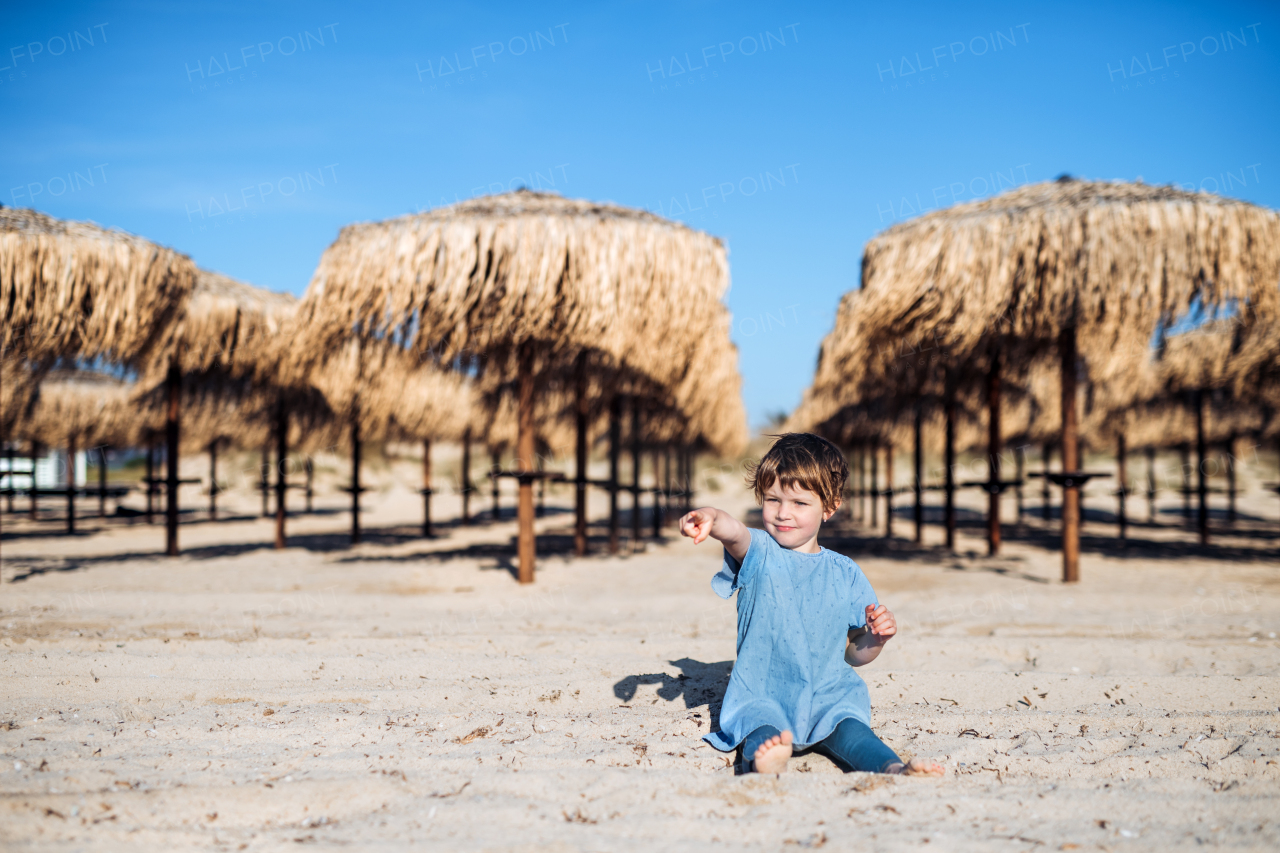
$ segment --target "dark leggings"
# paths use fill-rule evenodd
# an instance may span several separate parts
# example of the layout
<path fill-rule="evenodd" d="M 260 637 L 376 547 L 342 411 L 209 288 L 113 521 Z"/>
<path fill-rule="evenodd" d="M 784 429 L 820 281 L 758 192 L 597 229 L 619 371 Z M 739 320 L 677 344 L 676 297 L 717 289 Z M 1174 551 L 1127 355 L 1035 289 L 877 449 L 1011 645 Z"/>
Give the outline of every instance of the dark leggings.
<path fill-rule="evenodd" d="M 896 753 L 881 741 L 867 725 L 853 718 L 846 718 L 840 722 L 829 736 L 810 748 L 827 756 L 845 771 L 884 772 L 892 764 L 903 763 Z M 778 729 L 768 725 L 755 729 L 743 742 L 743 764 L 752 769 L 752 760 L 760 745 L 770 738 L 780 734 Z"/>

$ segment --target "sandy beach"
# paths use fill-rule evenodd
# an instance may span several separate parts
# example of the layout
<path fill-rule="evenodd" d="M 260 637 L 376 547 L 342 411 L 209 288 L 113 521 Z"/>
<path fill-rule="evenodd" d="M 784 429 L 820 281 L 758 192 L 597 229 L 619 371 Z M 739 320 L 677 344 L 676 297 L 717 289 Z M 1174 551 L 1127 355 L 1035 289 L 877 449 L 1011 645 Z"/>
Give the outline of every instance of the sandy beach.
<path fill-rule="evenodd" d="M 195 512 L 182 528 L 183 557 L 162 558 L 163 527 L 83 519 L 84 534 L 68 540 L 52 524 L 6 515 L 0 622 L 0 809 L 0 845 L 8 850 L 347 849 L 544 850 L 868 849 L 1033 850 L 1277 849 L 1280 845 L 1280 586 L 1276 571 L 1280 527 L 1275 496 L 1253 489 L 1243 500 L 1235 532 L 1201 550 L 1177 523 L 1177 502 L 1162 507 L 1160 528 L 1135 524 L 1129 548 L 1115 547 L 1113 525 L 1091 519 L 1085 527 L 1081 584 L 1066 588 L 1043 521 L 1008 526 L 1005 553 L 986 558 L 976 493 L 968 491 L 958 557 L 942 553 L 936 524 L 922 549 L 844 526 L 823 541 L 855 557 L 900 623 L 902 633 L 863 674 L 871 690 L 874 728 L 903 756 L 932 756 L 947 764 L 947 778 L 923 780 L 840 773 L 825 757 L 801 756 L 785 776 L 745 776 L 698 738 L 714 724 L 734 655 L 735 609 L 708 588 L 721 552 L 674 536 L 629 556 L 568 560 L 570 492 L 549 494 L 537 583 L 518 587 L 511 575 L 514 520 L 456 526 L 457 495 L 438 497 L 439 536 L 419 539 L 421 501 L 391 467 L 367 502 L 368 543 L 349 549 L 341 495 L 322 494 L 317 515 L 290 518 L 291 548 L 273 552 L 271 521 L 255 517 L 256 496 L 241 489 L 224 497 L 230 519 L 211 523 Z M 727 476 L 699 498 L 752 519 L 750 498 Z M 912 535 L 904 507 L 897 535 Z"/>

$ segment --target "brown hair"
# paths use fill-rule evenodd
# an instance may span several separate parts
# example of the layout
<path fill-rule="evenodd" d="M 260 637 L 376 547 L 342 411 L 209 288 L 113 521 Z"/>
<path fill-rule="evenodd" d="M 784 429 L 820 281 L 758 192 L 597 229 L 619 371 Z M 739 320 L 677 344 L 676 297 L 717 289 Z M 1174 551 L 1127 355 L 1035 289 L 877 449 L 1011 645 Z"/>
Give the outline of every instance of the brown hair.
<path fill-rule="evenodd" d="M 831 441 L 811 433 L 787 433 L 775 437 L 776 441 L 762 459 L 749 470 L 747 483 L 753 490 L 759 503 L 763 503 L 765 492 L 777 482 L 782 488 L 798 488 L 810 491 L 818 495 L 825 511 L 833 511 L 843 499 L 849 471 L 845 457 Z"/>

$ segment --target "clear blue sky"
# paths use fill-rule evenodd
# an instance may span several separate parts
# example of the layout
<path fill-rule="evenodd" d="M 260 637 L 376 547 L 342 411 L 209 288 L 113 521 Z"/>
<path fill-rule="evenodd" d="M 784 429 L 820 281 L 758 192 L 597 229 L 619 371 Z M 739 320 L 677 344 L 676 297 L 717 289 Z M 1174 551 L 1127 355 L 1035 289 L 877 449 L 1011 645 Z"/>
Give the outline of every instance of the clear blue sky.
<path fill-rule="evenodd" d="M 726 239 L 734 283 L 729 297 L 752 424 L 798 403 L 841 294 L 857 286 L 861 248 L 875 232 L 914 213 L 1060 174 L 1181 183 L 1280 208 L 1280 4 L 1267 3 L 1112 3 L 1092 4 L 630 2 L 626 3 L 8 3 L 0 25 L 0 202 L 123 228 L 189 253 L 199 264 L 265 287 L 301 293 L 321 253 L 346 222 L 380 219 L 522 184 L 654 210 Z"/>

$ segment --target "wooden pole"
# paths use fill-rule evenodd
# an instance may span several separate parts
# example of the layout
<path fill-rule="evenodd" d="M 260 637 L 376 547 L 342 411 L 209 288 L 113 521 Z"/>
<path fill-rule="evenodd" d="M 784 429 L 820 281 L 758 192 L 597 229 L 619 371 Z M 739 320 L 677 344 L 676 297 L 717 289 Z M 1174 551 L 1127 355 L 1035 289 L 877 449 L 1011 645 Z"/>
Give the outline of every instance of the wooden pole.
<path fill-rule="evenodd" d="M 662 516 L 661 481 L 659 476 L 661 451 L 655 447 L 651 453 L 653 480 L 652 517 L 652 534 L 654 539 L 660 539 L 662 535 Z"/>
<path fill-rule="evenodd" d="M 945 545 L 948 551 L 955 551 L 955 532 L 956 528 L 955 501 L 955 406 L 953 393 L 948 391 L 944 404 L 945 428 L 944 467 L 944 510 Z"/>
<path fill-rule="evenodd" d="M 631 467 L 632 481 L 631 485 L 632 527 L 631 548 L 633 552 L 640 548 L 641 532 L 641 471 L 642 467 L 641 444 L 641 424 L 640 401 L 638 395 L 631 398 Z"/>
<path fill-rule="evenodd" d="M 287 480 L 286 482 L 288 416 L 285 402 L 282 396 L 277 400 L 276 425 L 276 435 L 275 538 L 274 546 L 277 550 L 286 548 L 286 520 Z"/>
<path fill-rule="evenodd" d="M 7 443 L 5 452 L 8 464 L 9 488 L 6 497 L 7 507 L 7 511 L 10 515 L 15 513 L 15 505 L 16 483 L 14 464 L 15 454 L 14 442 Z"/>
<path fill-rule="evenodd" d="M 76 477 L 75 467 L 77 448 L 76 436 L 73 432 L 68 438 L 68 444 L 66 449 L 67 457 L 67 489 L 66 493 L 67 505 L 67 535 L 74 535 L 76 531 L 75 524 L 76 507 L 75 503 Z"/>
<path fill-rule="evenodd" d="M 1184 524 L 1190 524 L 1191 512 L 1191 488 L 1190 471 L 1191 467 L 1190 458 L 1190 448 L 1188 443 L 1183 442 L 1179 447 L 1182 476 L 1183 510 Z"/>
<path fill-rule="evenodd" d="M 154 524 L 155 469 L 155 442 L 153 438 L 149 438 L 147 447 L 146 460 L 146 524 Z M 33 469 L 33 484 L 34 482 L 34 467 Z M 34 517 L 34 506 L 33 508 L 33 519 Z"/>
<path fill-rule="evenodd" d="M 692 446 L 687 449 L 688 459 L 687 467 L 688 469 L 688 485 L 687 489 L 688 493 L 688 510 L 690 511 L 695 507 L 696 491 L 697 461 L 697 450 Z"/>
<path fill-rule="evenodd" d="M 921 407 L 917 405 L 914 415 L 914 456 L 913 460 L 914 474 L 914 505 L 915 539 L 916 544 L 922 544 L 923 537 L 924 514 L 923 507 L 923 492 L 924 488 L 923 477 L 922 417 Z"/>
<path fill-rule="evenodd" d="M 1068 475 L 1079 471 L 1076 395 L 1077 361 L 1076 334 L 1074 327 L 1066 327 L 1059 336 L 1059 348 L 1061 361 L 1062 453 L 1063 474 Z M 1069 480 L 1064 487 L 1062 510 L 1063 581 L 1069 583 L 1079 582 L 1079 487 Z"/>
<path fill-rule="evenodd" d="M 1207 499 L 1207 490 L 1206 459 L 1207 451 L 1204 428 L 1204 396 L 1202 390 L 1196 390 L 1193 394 L 1193 404 L 1195 408 L 1197 467 L 1198 528 L 1200 545 L 1209 545 L 1209 525 Z"/>
<path fill-rule="evenodd" d="M 309 514 L 313 512 L 314 462 L 309 452 L 305 458 L 304 464 L 305 478 L 305 489 L 306 511 Z"/>
<path fill-rule="evenodd" d="M 210 503 L 209 508 L 210 520 L 217 520 L 217 496 L 218 492 L 217 469 L 217 441 L 216 439 L 209 444 L 208 449 L 210 464 L 210 484 L 209 495 Z"/>
<path fill-rule="evenodd" d="M 663 451 L 664 502 L 663 522 L 664 526 L 670 520 L 671 506 L 671 499 L 673 492 L 672 457 L 672 450 L 669 444 Z"/>
<path fill-rule="evenodd" d="M 106 518 L 107 477 L 107 449 L 105 445 L 102 445 L 97 448 L 99 452 L 99 518 Z"/>
<path fill-rule="evenodd" d="M 522 346 L 519 354 L 517 416 L 518 427 L 517 450 L 517 470 L 521 475 L 530 475 L 535 471 L 534 423 L 533 345 L 527 342 Z M 525 585 L 534 581 L 534 565 L 536 554 L 536 545 L 534 533 L 534 500 L 532 479 L 527 476 L 521 476 L 518 480 L 518 581 Z"/>
<path fill-rule="evenodd" d="M 865 524 L 867 517 L 867 509 L 866 502 L 867 496 L 866 479 L 867 467 L 866 462 L 868 443 L 864 441 L 858 444 L 858 492 L 859 524 Z"/>
<path fill-rule="evenodd" d="M 609 553 L 615 555 L 620 551 L 620 523 L 618 502 L 619 482 L 619 467 L 621 416 L 621 398 L 615 394 L 610 401 L 609 443 L 610 470 L 609 479 L 610 506 L 609 525 Z"/>
<path fill-rule="evenodd" d="M 493 521 L 500 521 L 500 481 L 497 475 L 501 472 L 501 459 L 499 450 L 491 447 L 490 452 L 491 490 L 491 513 Z"/>
<path fill-rule="evenodd" d="M 1024 506 L 1024 497 L 1023 484 L 1025 477 L 1025 445 L 1015 448 L 1016 472 L 1015 478 L 1017 482 L 1015 487 L 1016 503 L 1016 519 L 1019 526 L 1023 524 Z"/>
<path fill-rule="evenodd" d="M 1000 354 L 998 349 L 993 349 L 988 375 L 988 445 L 989 463 L 988 508 L 987 518 L 989 555 L 993 556 L 999 553 L 1001 546 L 1000 508 L 1001 500 L 1001 400 Z"/>
<path fill-rule="evenodd" d="M 166 555 L 176 557 L 179 553 L 178 539 L 179 493 L 179 428 L 181 379 L 176 357 L 170 363 L 167 379 L 168 400 L 166 430 L 167 443 L 166 460 Z"/>
<path fill-rule="evenodd" d="M 1147 462 L 1148 487 L 1147 491 L 1149 523 L 1154 524 L 1156 520 L 1156 512 L 1155 501 L 1157 493 L 1156 468 L 1156 451 L 1154 447 L 1147 447 L 1145 451 Z"/>
<path fill-rule="evenodd" d="M 1228 482 L 1228 502 L 1227 523 L 1234 526 L 1237 514 L 1236 506 L 1237 490 L 1236 469 L 1235 471 L 1236 461 L 1235 452 L 1237 441 L 1237 436 L 1233 433 L 1226 439 L 1226 474 Z"/>
<path fill-rule="evenodd" d="M 423 439 L 423 502 L 424 506 L 423 531 L 423 538 L 429 538 L 433 535 L 431 517 L 432 476 L 431 443 L 430 439 Z"/>
<path fill-rule="evenodd" d="M 468 425 L 463 434 L 461 483 L 462 489 L 462 512 L 461 523 L 468 526 L 471 522 L 469 508 L 472 486 L 470 477 L 471 471 L 471 429 Z"/>
<path fill-rule="evenodd" d="M 259 488 L 260 488 L 262 504 L 261 515 L 265 519 L 269 514 L 269 496 L 270 458 L 270 448 L 269 439 L 263 443 L 261 463 Z"/>
<path fill-rule="evenodd" d="M 873 531 L 879 525 L 878 518 L 879 492 L 878 487 L 878 462 L 880 446 L 878 438 L 870 443 L 870 477 L 869 486 L 871 515 L 870 520 L 870 525 Z"/>
<path fill-rule="evenodd" d="M 1117 438 L 1117 471 L 1119 486 L 1117 490 L 1118 506 L 1119 539 L 1123 542 L 1127 537 L 1127 516 L 1126 511 L 1127 481 L 1126 464 L 1127 454 L 1126 439 L 1124 433 L 1120 433 Z"/>
<path fill-rule="evenodd" d="M 581 352 L 577 357 L 575 368 L 575 405 L 576 427 L 575 464 L 575 518 L 574 549 L 577 556 L 581 557 L 587 555 L 587 530 L 588 466 L 589 462 L 588 447 L 589 403 L 587 397 L 586 352 Z"/>
<path fill-rule="evenodd" d="M 361 491 L 360 480 L 361 456 L 361 442 L 358 407 L 353 412 L 350 427 L 352 453 L 351 494 L 352 498 L 351 511 L 351 544 L 357 544 L 361 542 L 360 506 Z"/>
<path fill-rule="evenodd" d="M 894 487 L 893 467 L 894 457 L 894 447 L 891 439 L 887 439 L 885 446 L 885 470 L 886 486 L 884 491 L 885 503 L 885 539 L 892 538 L 893 534 L 893 509 Z"/>
<path fill-rule="evenodd" d="M 1046 442 L 1043 446 L 1042 457 L 1043 468 L 1042 493 L 1042 516 L 1045 521 L 1051 520 L 1051 495 L 1049 474 L 1050 470 L 1052 450 L 1050 442 Z"/>

